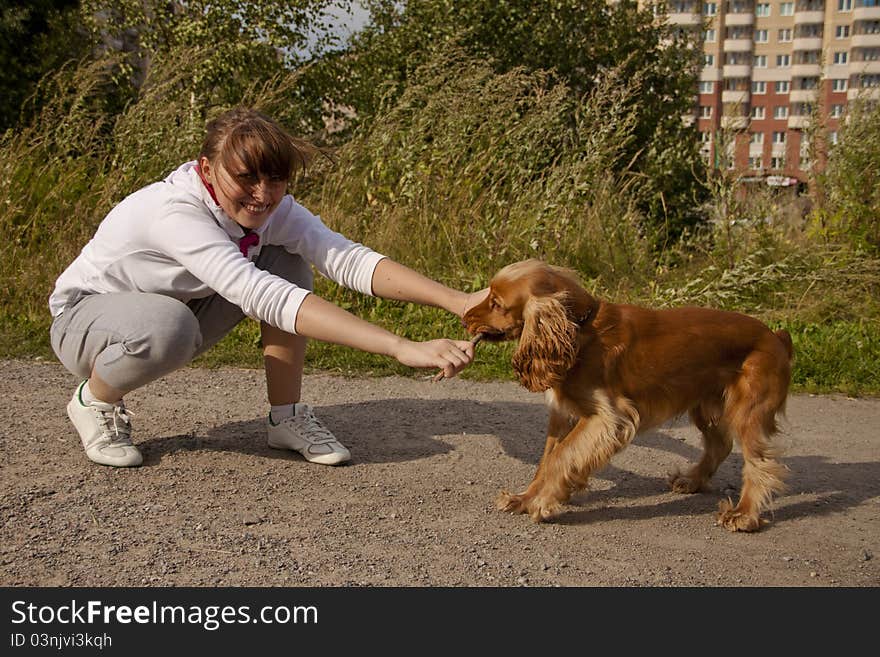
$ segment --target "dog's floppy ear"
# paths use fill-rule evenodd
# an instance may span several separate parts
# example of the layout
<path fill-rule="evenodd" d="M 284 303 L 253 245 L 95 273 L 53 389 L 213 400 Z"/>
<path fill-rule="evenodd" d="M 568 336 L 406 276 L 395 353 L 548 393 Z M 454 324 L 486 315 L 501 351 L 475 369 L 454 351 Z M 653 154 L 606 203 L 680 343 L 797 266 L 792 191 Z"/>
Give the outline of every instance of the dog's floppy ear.
<path fill-rule="evenodd" d="M 577 356 L 578 325 L 569 318 L 566 309 L 566 294 L 557 294 L 552 296 L 532 297 L 526 302 L 523 312 L 524 325 L 517 349 L 512 358 L 512 364 L 521 384 L 531 392 L 540 392 L 559 384 L 563 381 L 568 370 L 573 366 Z"/>

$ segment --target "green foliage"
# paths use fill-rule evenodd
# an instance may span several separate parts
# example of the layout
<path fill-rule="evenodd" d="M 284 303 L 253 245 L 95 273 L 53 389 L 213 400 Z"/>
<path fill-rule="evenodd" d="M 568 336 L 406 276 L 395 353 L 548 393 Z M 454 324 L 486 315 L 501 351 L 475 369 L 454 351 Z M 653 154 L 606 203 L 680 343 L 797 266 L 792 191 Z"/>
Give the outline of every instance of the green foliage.
<path fill-rule="evenodd" d="M 827 324 L 814 324 L 795 321 L 781 324 L 792 336 L 795 355 L 795 363 L 792 374 L 793 386 L 797 389 L 810 392 L 823 393 L 835 391 L 853 395 L 876 394 L 880 388 L 880 321 L 866 321 L 834 322 Z"/>
<path fill-rule="evenodd" d="M 880 102 L 857 98 L 850 105 L 839 131 L 839 143 L 831 148 L 827 167 L 822 178 L 822 184 L 827 194 L 827 206 L 821 209 L 816 218 L 816 226 L 827 236 L 846 239 L 859 248 L 867 249 L 876 254 L 880 253 Z"/>
<path fill-rule="evenodd" d="M 534 2 L 410 2 L 400 15 L 387 2 L 376 26 L 351 52 L 335 52 L 292 73 L 282 63 L 297 56 L 276 49 L 296 42 L 307 23 L 294 20 L 288 36 L 251 28 L 284 12 L 328 3 L 239 3 L 162 3 L 121 0 L 91 34 L 116 45 L 95 60 L 66 65 L 38 85 L 24 123 L 0 136 L 0 226 L 9 237 L 0 248 L 0 356 L 50 356 L 46 299 L 58 274 L 76 256 L 106 212 L 124 196 L 196 154 L 206 120 L 235 103 L 260 107 L 303 135 L 320 128 L 320 113 L 344 97 L 367 99 L 351 133 L 341 133 L 335 161 L 321 160 L 296 195 L 336 229 L 457 288 L 478 290 L 502 264 L 533 255 L 579 270 L 587 287 L 608 300 L 659 305 L 700 304 L 747 312 L 791 331 L 796 349 L 795 387 L 801 390 L 878 393 L 877 367 L 880 302 L 880 259 L 876 251 L 876 111 L 867 107 L 850 115 L 822 185 L 829 201 L 810 231 L 797 200 L 767 191 L 740 194 L 734 177 L 688 168 L 696 141 L 680 123 L 677 90 L 687 77 L 661 78 L 687 54 L 685 46 L 666 53 L 650 44 L 663 42 L 626 2 L 618 10 L 588 3 L 541 3 L 548 16 L 534 16 Z M 364 297 L 318 279 L 317 293 L 358 315 L 414 339 L 465 336 L 456 318 L 440 310 Z M 313 341 L 308 352 L 309 367 L 345 373 L 414 374 L 388 359 Z M 198 364 L 262 365 L 256 323 L 246 321 Z M 486 344 L 465 377 L 510 379 L 511 344 Z M 576 9 L 595 13 L 597 23 L 564 29 Z M 653 67 L 638 75 L 642 43 Z M 234 10 L 247 4 L 252 17 L 243 25 Z M 597 26 L 621 33 L 612 35 L 592 30 Z M 601 62 L 582 76 L 581 66 Z"/>
<path fill-rule="evenodd" d="M 129 193 L 168 174 L 175 166 L 198 155 L 207 118 L 237 103 L 259 107 L 296 126 L 301 116 L 289 98 L 296 92 L 296 74 L 263 79 L 256 78 L 237 96 L 231 92 L 215 95 L 211 104 L 193 104 L 193 80 L 200 67 L 198 50 L 189 49 L 179 53 L 169 53 L 153 64 L 136 100 L 119 114 L 105 103 L 107 88 L 114 89 L 115 61 L 106 59 L 65 68 L 43 81 L 41 92 L 47 100 L 35 121 L 15 132 L 9 131 L 0 138 L 0 228 L 12 236 L 0 246 L 0 272 L 9 285 L 2 300 L 28 318 L 43 314 L 55 278 L 76 256 L 107 212 Z"/>
<path fill-rule="evenodd" d="M 94 42 L 110 53 L 124 53 L 125 57 L 115 74 L 118 85 L 132 87 L 137 93 L 148 78 L 156 78 L 155 68 L 186 59 L 189 104 L 197 108 L 232 104 L 246 95 L 255 83 L 287 74 L 302 64 L 312 37 L 316 32 L 321 34 L 314 48 L 334 42 L 337 38 L 326 26 L 326 10 L 331 7 L 348 7 L 350 0 L 300 0 L 281 2 L 270 0 L 116 0 L 109 8 L 104 0 L 83 0 L 83 22 Z M 321 129 L 323 100 L 315 89 L 304 86 L 288 99 L 299 104 L 297 111 L 300 121 L 291 127 L 305 134 Z"/>
<path fill-rule="evenodd" d="M 87 41 L 78 24 L 77 2 L 73 0 L 31 0 L 27 2 L 4 2 L 0 8 L 0 110 L 0 133 L 18 123 L 21 109 L 41 78 L 69 59 L 78 59 L 86 53 Z"/>
<path fill-rule="evenodd" d="M 607 72 L 596 90 L 576 101 L 565 84 L 553 81 L 547 73 L 515 69 L 499 75 L 486 63 L 471 58 L 454 48 L 415 71 L 405 93 L 391 101 L 369 126 L 365 126 L 337 153 L 338 167 L 328 172 L 319 193 L 308 199 L 334 228 L 420 270 L 458 285 L 485 284 L 487 275 L 509 261 L 531 256 L 567 262 L 594 276 L 642 276 L 649 257 L 636 204 L 640 196 L 636 178 L 628 171 L 627 150 L 633 139 L 635 120 L 631 100 L 642 91 L 639 78 L 624 79 L 615 71 Z"/>
<path fill-rule="evenodd" d="M 633 136 L 623 159 L 629 169 L 643 173 L 639 209 L 653 228 L 675 237 L 682 229 L 698 222 L 700 216 L 691 210 L 701 189 L 696 182 L 702 168 L 694 127 L 684 125 L 679 117 L 690 111 L 700 62 L 693 35 L 657 23 L 650 11 L 640 10 L 635 2 L 608 3 L 603 0 L 502 0 L 416 0 L 402 4 L 383 0 L 365 3 L 373 13 L 374 23 L 356 37 L 348 56 L 330 62 L 340 70 L 338 77 L 344 84 L 333 98 L 339 104 L 353 106 L 361 120 L 370 121 L 384 110 L 389 98 L 399 98 L 411 86 L 413 74 L 425 63 L 457 46 L 469 56 L 491 63 L 497 74 L 519 69 L 529 73 L 543 70 L 551 73 L 550 81 L 563 83 L 571 96 L 570 112 L 581 97 L 601 88 L 609 71 L 641 80 L 641 93 L 629 99 Z M 563 123 L 577 120 L 570 114 L 559 118 Z"/>

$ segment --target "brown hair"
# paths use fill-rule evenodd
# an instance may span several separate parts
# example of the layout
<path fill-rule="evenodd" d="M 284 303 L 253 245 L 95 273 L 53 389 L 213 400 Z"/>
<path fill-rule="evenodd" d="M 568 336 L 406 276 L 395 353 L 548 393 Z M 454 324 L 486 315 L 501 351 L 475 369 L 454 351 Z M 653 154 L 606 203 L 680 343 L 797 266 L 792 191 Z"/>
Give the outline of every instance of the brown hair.
<path fill-rule="evenodd" d="M 235 173 L 229 164 L 236 158 L 245 166 L 248 172 L 280 179 L 289 180 L 299 171 L 304 172 L 316 149 L 310 144 L 291 135 L 273 119 L 254 109 L 240 107 L 227 111 L 209 122 L 199 158 L 205 157 L 213 164 L 222 166 L 231 173 Z"/>

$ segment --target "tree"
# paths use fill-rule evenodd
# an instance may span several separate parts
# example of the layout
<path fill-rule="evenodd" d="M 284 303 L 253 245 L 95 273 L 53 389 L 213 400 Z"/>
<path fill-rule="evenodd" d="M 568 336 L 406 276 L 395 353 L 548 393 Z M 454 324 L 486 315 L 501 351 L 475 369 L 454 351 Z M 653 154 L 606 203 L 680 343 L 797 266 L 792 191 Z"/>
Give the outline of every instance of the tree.
<path fill-rule="evenodd" d="M 87 52 L 85 33 L 78 24 L 77 0 L 4 0 L 0 5 L 0 98 L 0 132 L 17 124 L 23 103 L 33 92 L 38 81 L 47 73 L 69 59 L 77 59 Z"/>
<path fill-rule="evenodd" d="M 830 149 L 827 167 L 822 176 L 822 184 L 827 196 L 827 208 L 822 211 L 820 218 L 830 232 L 840 235 L 859 247 L 865 248 L 874 253 L 880 253 L 880 102 L 867 98 L 857 98 L 852 102 L 845 118 L 841 123 L 838 143 Z"/>
<path fill-rule="evenodd" d="M 192 105 L 203 107 L 234 103 L 248 88 L 308 63 L 310 49 L 318 49 L 335 37 L 328 27 L 328 7 L 348 7 L 348 0 L 194 0 L 83 0 L 83 17 L 92 38 L 104 52 L 128 52 L 127 64 L 120 72 L 120 81 L 138 89 L 148 77 L 150 67 L 174 61 L 189 52 L 200 57 L 199 65 L 189 82 Z M 300 104 L 294 113 L 298 118 L 294 127 L 308 130 L 320 124 L 321 99 L 308 91 L 302 91 L 290 99 Z"/>
<path fill-rule="evenodd" d="M 634 170 L 644 174 L 643 207 L 656 227 L 666 227 L 673 234 L 699 219 L 694 210 L 702 167 L 694 127 L 683 124 L 681 116 L 692 111 L 700 59 L 695 36 L 656 22 L 652 13 L 627 0 L 612 4 L 599 0 L 411 0 L 402 6 L 392 0 L 367 0 L 373 21 L 354 40 L 350 50 L 326 64 L 336 68 L 335 78 L 339 83 L 336 104 L 354 107 L 360 120 L 367 121 L 389 100 L 400 96 L 411 73 L 434 53 L 458 44 L 473 56 L 491 61 L 500 74 L 520 66 L 530 70 L 547 70 L 569 87 L 578 98 L 592 90 L 604 71 L 615 69 L 640 78 L 644 93 L 634 100 L 638 118 L 630 153 Z"/>

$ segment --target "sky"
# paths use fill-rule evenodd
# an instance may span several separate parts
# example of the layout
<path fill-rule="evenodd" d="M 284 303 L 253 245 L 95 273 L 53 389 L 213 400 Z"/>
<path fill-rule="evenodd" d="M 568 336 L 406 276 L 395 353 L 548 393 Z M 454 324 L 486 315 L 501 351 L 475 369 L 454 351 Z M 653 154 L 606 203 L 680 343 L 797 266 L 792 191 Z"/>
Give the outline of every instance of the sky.
<path fill-rule="evenodd" d="M 359 2 L 353 1 L 351 11 L 345 12 L 338 8 L 332 8 L 326 12 L 332 26 L 334 34 L 344 40 L 351 36 L 352 34 L 365 25 L 369 18 L 369 13 Z M 307 51 L 312 47 L 320 34 L 315 34 L 311 40 Z"/>

